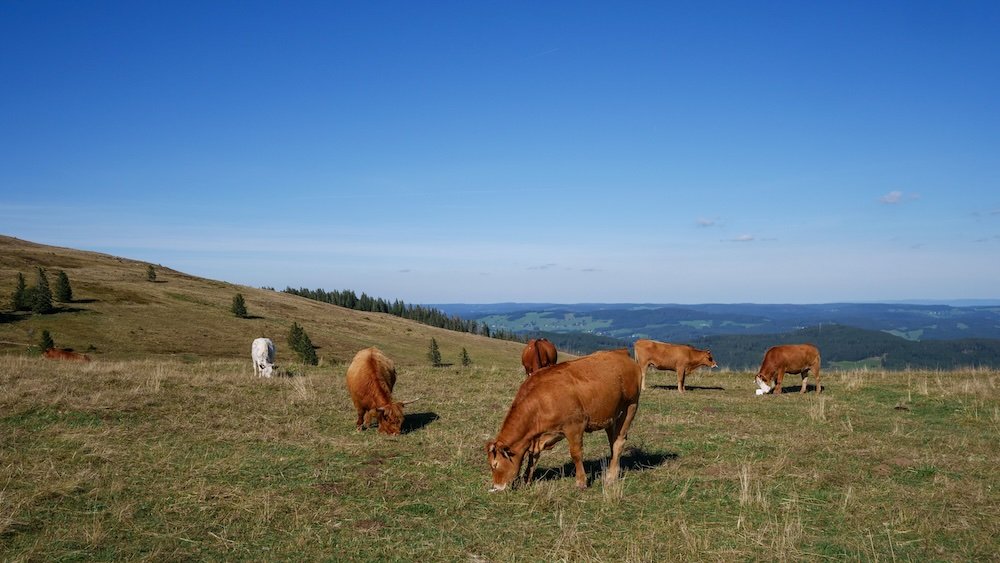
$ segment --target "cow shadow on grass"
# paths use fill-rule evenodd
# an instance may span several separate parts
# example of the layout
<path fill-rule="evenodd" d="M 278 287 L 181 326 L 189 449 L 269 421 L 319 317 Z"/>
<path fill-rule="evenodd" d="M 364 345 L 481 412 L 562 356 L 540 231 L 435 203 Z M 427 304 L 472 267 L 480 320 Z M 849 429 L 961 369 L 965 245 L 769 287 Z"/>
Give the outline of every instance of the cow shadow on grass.
<path fill-rule="evenodd" d="M 649 452 L 637 447 L 635 448 L 627 448 L 620 460 L 620 467 L 622 471 L 645 471 L 655 469 L 677 458 L 679 454 L 672 452 Z M 544 481 L 564 479 L 575 475 L 575 466 L 571 460 L 559 467 L 538 468 L 535 473 L 534 480 Z M 587 479 L 588 486 L 592 485 L 594 481 L 603 476 L 609 462 L 609 456 L 595 459 L 584 459 L 583 464 Z"/>
<path fill-rule="evenodd" d="M 782 390 L 781 394 L 801 393 L 802 385 L 790 386 L 782 385 Z M 816 385 L 806 384 L 806 393 L 816 392 Z M 825 387 L 821 388 L 825 390 Z"/>
<path fill-rule="evenodd" d="M 697 386 L 685 385 L 685 391 L 695 390 L 699 391 L 708 390 L 713 390 L 724 391 L 726 388 L 719 386 Z M 656 389 L 672 390 L 675 391 L 678 389 L 678 385 L 652 385 L 649 387 Z"/>
<path fill-rule="evenodd" d="M 404 420 L 401 426 L 401 434 L 407 434 L 420 430 L 440 418 L 435 412 L 424 412 L 420 413 L 404 414 Z"/>

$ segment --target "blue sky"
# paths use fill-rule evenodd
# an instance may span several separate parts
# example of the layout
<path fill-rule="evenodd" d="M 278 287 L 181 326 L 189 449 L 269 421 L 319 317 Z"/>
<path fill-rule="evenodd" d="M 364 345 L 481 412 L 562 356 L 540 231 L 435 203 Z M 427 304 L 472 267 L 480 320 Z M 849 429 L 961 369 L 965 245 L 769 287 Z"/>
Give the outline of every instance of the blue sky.
<path fill-rule="evenodd" d="M 738 302 L 789 303 L 1000 297 L 1000 4 L 991 2 L 24 2 L 0 0 L 0 233 L 47 244 L 99 251 L 163 264 L 192 274 L 255 286 L 348 289 L 406 302 Z"/>

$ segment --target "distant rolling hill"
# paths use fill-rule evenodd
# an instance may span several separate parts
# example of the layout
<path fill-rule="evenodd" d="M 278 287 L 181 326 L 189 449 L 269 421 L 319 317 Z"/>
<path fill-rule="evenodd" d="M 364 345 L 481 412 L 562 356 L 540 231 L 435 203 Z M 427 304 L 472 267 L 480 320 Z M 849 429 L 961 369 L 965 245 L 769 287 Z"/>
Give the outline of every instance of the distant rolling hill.
<path fill-rule="evenodd" d="M 348 362 L 360 348 L 376 345 L 401 364 L 427 364 L 426 356 L 432 336 L 438 343 L 445 363 L 457 363 L 464 347 L 475 364 L 519 367 L 521 344 L 435 328 L 386 314 L 360 312 L 284 293 L 201 278 L 156 265 L 156 282 L 146 281 L 147 263 L 110 255 L 43 245 L 0 235 L 0 353 L 21 353 L 37 341 L 42 330 L 50 330 L 57 346 L 74 348 L 100 359 L 120 359 L 171 356 L 194 361 L 203 358 L 249 358 L 250 342 L 257 336 L 271 337 L 277 345 L 279 363 L 293 361 L 285 339 L 293 321 L 305 328 L 324 364 Z M 66 304 L 57 303 L 57 313 L 42 315 L 10 312 L 9 305 L 18 272 L 23 273 L 30 288 L 35 282 L 37 265 L 46 269 L 50 287 L 61 269 L 68 273 L 75 300 Z M 244 296 L 250 319 L 236 318 L 230 311 L 236 292 Z"/>
<path fill-rule="evenodd" d="M 749 304 L 660 305 L 654 304 L 527 304 L 506 303 L 493 305 L 434 305 L 445 311 L 523 334 L 547 336 L 560 347 L 583 353 L 598 349 L 629 345 L 639 337 L 711 348 L 718 363 L 734 369 L 755 368 L 768 347 L 779 343 L 812 341 L 821 347 L 825 364 L 830 366 L 902 369 L 909 367 L 939 369 L 969 366 L 1000 367 L 1000 307 L 989 305 L 958 307 L 948 305 L 874 304 L 769 305 Z"/>
<path fill-rule="evenodd" d="M 945 305 L 835 303 L 810 305 L 754 304 L 709 304 L 687 305 L 662 304 L 529 304 L 502 303 L 493 305 L 433 305 L 446 312 L 519 332 L 586 332 L 630 341 L 640 337 L 668 341 L 688 341 L 716 335 L 742 335 L 782 333 L 807 327 L 834 324 L 886 332 L 912 341 L 972 338 L 1000 339 L 1000 306 L 984 305 L 961 307 Z"/>

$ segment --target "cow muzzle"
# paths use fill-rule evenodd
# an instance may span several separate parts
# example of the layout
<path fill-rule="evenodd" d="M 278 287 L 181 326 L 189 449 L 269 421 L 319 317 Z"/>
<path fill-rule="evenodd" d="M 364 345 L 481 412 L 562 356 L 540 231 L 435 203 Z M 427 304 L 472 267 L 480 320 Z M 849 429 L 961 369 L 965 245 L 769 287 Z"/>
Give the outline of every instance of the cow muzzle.
<path fill-rule="evenodd" d="M 755 378 L 755 382 L 758 386 L 757 394 L 760 395 L 768 393 L 772 390 L 771 386 L 764 382 L 762 378 L 758 376 Z"/>
<path fill-rule="evenodd" d="M 495 484 L 494 482 L 488 490 L 489 493 L 494 493 L 503 491 L 507 489 L 509 485 L 505 484 Z"/>

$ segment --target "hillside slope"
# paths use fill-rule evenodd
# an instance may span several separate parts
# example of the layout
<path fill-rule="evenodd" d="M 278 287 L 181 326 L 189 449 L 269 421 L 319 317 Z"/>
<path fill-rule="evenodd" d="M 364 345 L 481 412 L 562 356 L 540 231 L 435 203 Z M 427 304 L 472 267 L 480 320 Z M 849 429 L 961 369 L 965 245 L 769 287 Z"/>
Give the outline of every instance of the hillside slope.
<path fill-rule="evenodd" d="M 16 353 L 37 342 L 41 329 L 49 330 L 58 346 L 84 351 L 98 358 L 137 358 L 153 356 L 173 356 L 187 359 L 248 357 L 251 339 L 261 336 L 272 337 L 278 348 L 278 364 L 294 360 L 285 342 L 291 323 L 297 322 L 306 329 L 323 363 L 349 362 L 357 350 L 375 344 L 401 364 L 425 364 L 431 337 L 437 340 L 445 363 L 457 362 L 464 346 L 475 364 L 519 367 L 520 344 L 434 328 L 388 315 L 355 311 L 283 293 L 201 278 L 156 265 L 156 282 L 146 281 L 147 263 L 99 253 L 43 245 L 0 235 L 0 311 L 8 311 L 18 272 L 23 272 L 29 288 L 35 284 L 37 265 L 45 268 L 51 286 L 59 270 L 65 271 L 70 279 L 74 301 L 68 304 L 57 303 L 59 311 L 50 315 L 0 314 L 0 352 Z M 244 295 L 250 319 L 238 319 L 229 311 L 236 292 Z"/>

